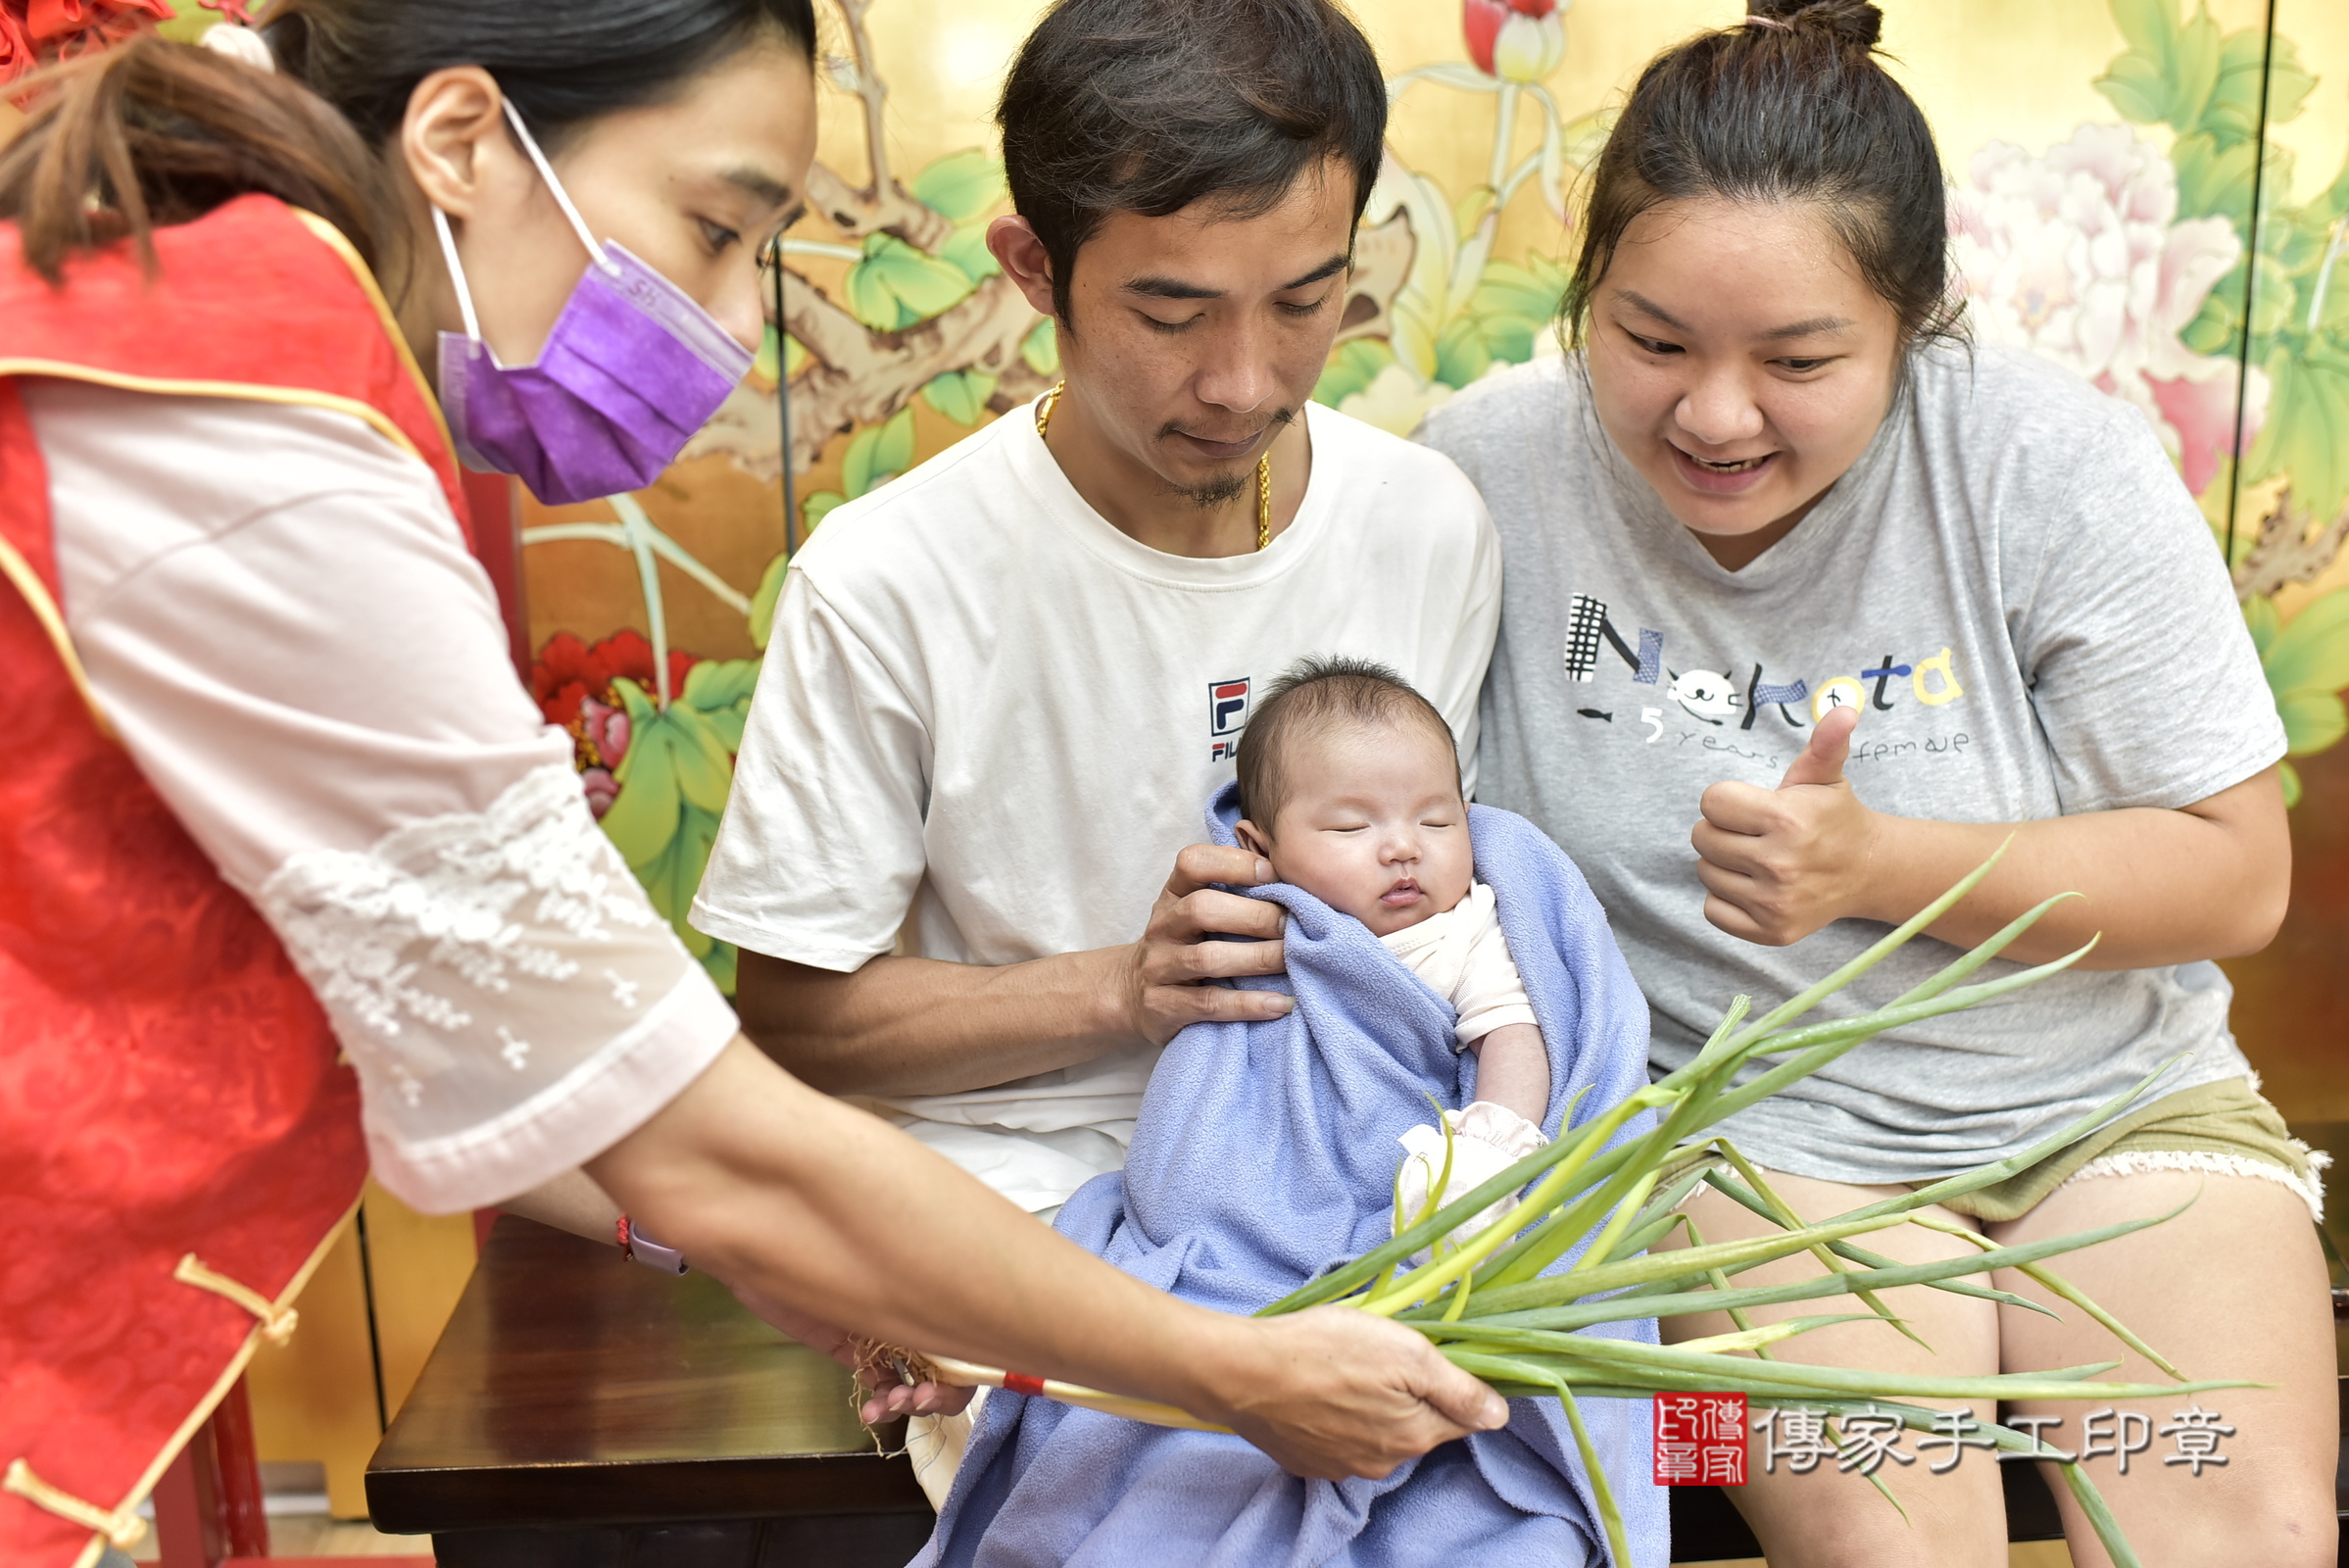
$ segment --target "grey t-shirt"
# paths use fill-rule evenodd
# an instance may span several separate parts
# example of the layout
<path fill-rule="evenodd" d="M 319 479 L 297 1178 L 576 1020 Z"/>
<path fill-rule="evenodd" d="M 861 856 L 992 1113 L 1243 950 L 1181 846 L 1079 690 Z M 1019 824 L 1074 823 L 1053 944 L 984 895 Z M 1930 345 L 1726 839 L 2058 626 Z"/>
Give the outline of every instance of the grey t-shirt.
<path fill-rule="evenodd" d="M 1480 800 L 1527 814 L 1568 850 L 1594 887 L 1653 1011 L 1655 1066 L 1685 1064 L 1739 991 L 1762 1010 L 1827 974 L 1885 933 L 1884 924 L 1847 918 L 1785 949 L 1740 942 L 1707 923 L 1689 836 L 1703 789 L 1724 778 L 1775 787 L 1829 702 L 1864 708 L 1846 774 L 1867 806 L 1898 815 L 1982 823 L 2197 802 L 2250 776 L 2283 755 L 2283 731 L 2208 529 L 2142 416 L 2059 369 L 2016 351 L 1933 348 L 1917 355 L 1907 389 L 1859 462 L 1790 534 L 1737 573 L 1718 565 L 1602 434 L 1579 360 L 1549 360 L 1490 376 L 1432 416 L 1422 439 L 1457 462 L 1482 491 L 1503 542 L 1502 626 L 1484 695 Z M 1991 1004 L 1884 1036 L 1737 1118 L 1725 1129 L 1753 1156 L 1794 1173 L 1852 1182 L 1914 1182 L 2014 1153 L 2182 1052 L 2165 1092 L 2246 1072 L 2226 1022 L 2230 988 L 2213 963 L 2060 975 Z M 1921 937 L 1829 1004 L 1828 1016 L 1880 1006 L 1955 956 L 1952 947 Z"/>

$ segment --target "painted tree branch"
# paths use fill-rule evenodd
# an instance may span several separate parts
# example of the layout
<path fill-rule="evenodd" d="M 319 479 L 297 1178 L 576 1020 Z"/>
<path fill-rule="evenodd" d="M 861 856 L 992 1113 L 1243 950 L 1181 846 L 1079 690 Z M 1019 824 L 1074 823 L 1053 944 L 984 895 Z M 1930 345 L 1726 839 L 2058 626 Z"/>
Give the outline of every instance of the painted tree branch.
<path fill-rule="evenodd" d="M 916 247 L 931 252 L 952 233 L 951 220 L 922 203 L 892 176 L 886 146 L 887 88 L 876 71 L 865 18 L 875 0 L 836 0 L 852 52 L 847 58 L 833 57 L 827 62 L 833 79 L 857 97 L 861 104 L 869 180 L 863 188 L 852 187 L 843 176 L 822 163 L 814 165 L 807 179 L 809 204 L 845 236 L 858 240 L 873 232 L 891 232 Z"/>
<path fill-rule="evenodd" d="M 2293 506 L 2288 485 L 2279 492 L 2275 510 L 2260 522 L 2258 537 L 2232 575 L 2239 599 L 2272 595 L 2291 583 L 2313 581 L 2336 560 L 2349 539 L 2349 507 L 2315 533 L 2309 530 L 2310 519 Z"/>
<path fill-rule="evenodd" d="M 892 332 L 865 327 L 798 272 L 787 271 L 784 328 L 807 350 L 811 361 L 791 383 L 794 472 L 811 468 L 830 440 L 863 425 L 880 423 L 905 409 L 928 382 L 951 371 L 975 370 L 1003 378 L 992 403 L 1000 409 L 1033 396 L 1047 384 L 1020 357 L 1020 347 L 1039 319 L 1009 279 L 1001 275 L 984 280 L 970 295 L 938 316 Z M 779 421 L 774 390 L 744 383 L 687 447 L 686 459 L 723 453 L 753 476 L 770 482 L 779 476 Z"/>

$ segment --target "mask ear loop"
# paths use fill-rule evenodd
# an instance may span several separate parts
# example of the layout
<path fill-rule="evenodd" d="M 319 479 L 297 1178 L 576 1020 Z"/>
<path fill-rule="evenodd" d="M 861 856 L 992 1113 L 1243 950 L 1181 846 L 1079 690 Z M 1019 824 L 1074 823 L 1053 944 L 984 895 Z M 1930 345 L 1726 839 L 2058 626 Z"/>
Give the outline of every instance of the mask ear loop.
<path fill-rule="evenodd" d="M 621 270 L 594 237 L 510 98 L 503 98 L 503 106 L 507 117 L 527 154 L 540 173 L 591 258 L 608 274 L 618 276 Z"/>
<path fill-rule="evenodd" d="M 482 343 L 477 317 L 467 281 L 454 242 L 449 220 L 445 213 L 435 205 L 432 209 L 432 218 L 447 267 L 456 290 L 468 341 L 477 346 Z"/>

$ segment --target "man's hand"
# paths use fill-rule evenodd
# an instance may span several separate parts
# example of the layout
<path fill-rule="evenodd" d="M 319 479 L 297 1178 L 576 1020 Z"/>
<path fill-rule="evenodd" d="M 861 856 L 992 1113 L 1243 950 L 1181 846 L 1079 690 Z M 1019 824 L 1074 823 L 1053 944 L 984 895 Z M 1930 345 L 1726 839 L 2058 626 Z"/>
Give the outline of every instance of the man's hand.
<path fill-rule="evenodd" d="M 1877 814 L 1861 804 L 1841 773 L 1859 712 L 1837 708 L 1819 720 L 1806 751 L 1795 760 L 1775 791 L 1730 780 L 1712 785 L 1701 798 L 1702 818 L 1690 837 L 1700 858 L 1696 874 L 1708 893 L 1703 912 L 1712 924 L 1735 936 L 1763 945 L 1786 946 L 1856 910 L 1865 896 L 1875 858 Z"/>
<path fill-rule="evenodd" d="M 1118 972 L 1119 995 L 1131 1030 L 1155 1045 L 1163 1045 L 1188 1024 L 1202 1021 L 1256 1021 L 1280 1017 L 1292 1009 L 1293 1000 L 1278 993 L 1237 990 L 1211 983 L 1219 979 L 1283 972 L 1283 911 L 1278 905 L 1223 892 L 1209 885 L 1257 886 L 1274 880 L 1270 863 L 1242 848 L 1196 844 L 1182 850 L 1141 940 L 1126 949 Z M 1210 941 L 1211 934 L 1256 939 L 1248 941 Z"/>
<path fill-rule="evenodd" d="M 1444 1359 L 1422 1335 L 1352 1307 L 1332 1305 L 1286 1317 L 1230 1320 L 1234 1339 L 1252 1337 L 1256 1344 L 1218 1359 L 1208 1375 L 1220 1408 L 1194 1411 L 1230 1426 L 1294 1474 L 1316 1479 L 1384 1478 L 1399 1463 L 1471 1432 L 1496 1430 L 1508 1421 L 1507 1403 L 1491 1389 Z"/>
<path fill-rule="evenodd" d="M 955 1414 L 968 1405 L 974 1389 L 931 1383 L 912 1385 L 889 1381 L 885 1372 L 866 1364 L 865 1343 L 847 1331 L 818 1320 L 771 1297 L 743 1286 L 728 1287 L 749 1310 L 797 1342 L 821 1351 L 857 1374 L 859 1384 L 868 1395 L 859 1407 L 860 1420 L 871 1426 L 903 1416 Z"/>

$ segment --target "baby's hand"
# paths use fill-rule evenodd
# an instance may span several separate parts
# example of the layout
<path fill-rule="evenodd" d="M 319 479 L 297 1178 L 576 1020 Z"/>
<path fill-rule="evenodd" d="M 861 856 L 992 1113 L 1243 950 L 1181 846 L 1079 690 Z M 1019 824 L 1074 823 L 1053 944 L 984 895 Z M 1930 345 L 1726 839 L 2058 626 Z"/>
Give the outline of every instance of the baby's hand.
<path fill-rule="evenodd" d="M 869 1426 L 910 1415 L 953 1415 L 967 1407 L 976 1391 L 972 1388 L 927 1382 L 916 1383 L 885 1382 L 876 1389 L 866 1382 L 869 1371 L 859 1371 L 859 1383 L 871 1393 L 859 1408 L 860 1419 Z"/>
<path fill-rule="evenodd" d="M 1436 1208 L 1463 1197 L 1549 1142 L 1535 1123 L 1504 1106 L 1481 1099 L 1460 1111 L 1445 1111 L 1444 1117 L 1452 1130 L 1450 1173 Z M 1411 1129 L 1398 1140 L 1407 1152 L 1398 1182 L 1401 1199 L 1393 1233 L 1398 1233 L 1430 1209 L 1429 1197 L 1436 1175 L 1444 1169 L 1446 1144 L 1443 1130 L 1432 1124 Z M 1516 1199 L 1510 1194 L 1454 1228 L 1449 1236 L 1455 1244 L 1464 1243 L 1505 1216 Z M 1430 1254 L 1422 1250 L 1412 1261 L 1424 1262 Z"/>

